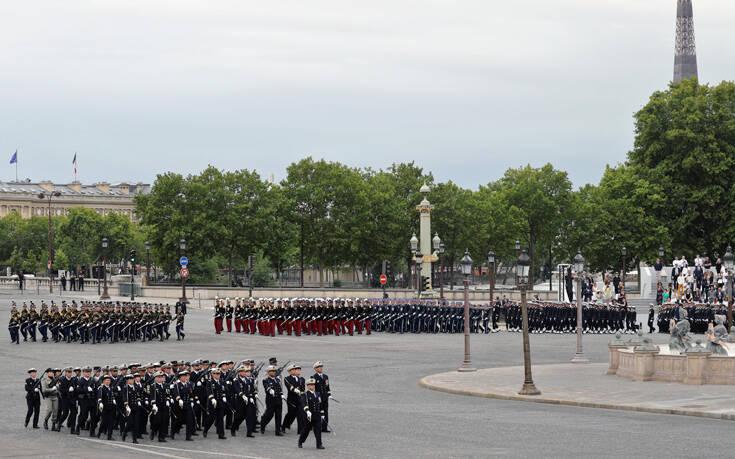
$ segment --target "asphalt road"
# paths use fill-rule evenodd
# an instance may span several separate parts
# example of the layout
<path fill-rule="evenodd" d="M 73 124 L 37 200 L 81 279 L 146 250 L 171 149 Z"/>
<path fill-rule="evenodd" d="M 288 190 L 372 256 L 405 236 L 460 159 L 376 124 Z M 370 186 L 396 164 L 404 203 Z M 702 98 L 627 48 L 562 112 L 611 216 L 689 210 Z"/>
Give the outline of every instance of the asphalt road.
<path fill-rule="evenodd" d="M 217 336 L 212 333 L 211 311 L 192 310 L 186 319 L 187 341 L 96 345 L 37 343 L 9 344 L 8 329 L 3 326 L 0 356 L 4 370 L 0 375 L 4 396 L 0 397 L 0 457 L 56 457 L 97 458 L 101 456 L 126 457 L 223 458 L 230 457 L 273 458 L 294 457 L 349 458 L 476 457 L 647 457 L 700 457 L 711 451 L 727 454 L 735 448 L 734 423 L 694 418 L 578 408 L 455 396 L 420 388 L 416 382 L 423 376 L 456 368 L 463 359 L 462 335 L 384 335 L 345 337 L 274 337 L 233 335 Z M 331 403 L 330 415 L 335 433 L 324 437 L 326 451 L 315 451 L 313 437 L 299 451 L 295 432 L 278 439 L 272 433 L 252 439 L 241 436 L 225 440 L 196 438 L 194 442 L 172 441 L 162 445 L 144 440 L 138 444 L 105 441 L 22 427 L 25 410 L 23 383 L 26 368 L 90 364 L 120 364 L 125 362 L 200 358 L 236 360 L 252 356 L 257 362 L 272 356 L 301 363 L 306 370 L 314 360 L 323 360 L 333 385 L 333 394 L 342 404 Z M 522 364 L 521 333 L 502 333 L 472 337 L 473 363 L 478 367 L 509 366 Z M 533 364 L 568 362 L 574 353 L 575 338 L 571 335 L 531 335 Z M 606 362 L 608 335 L 585 335 L 586 355 L 594 362 Z M 5 319 L 9 311 L 10 291 L 0 293 L 0 314 Z M 665 337 L 655 336 L 656 341 L 663 342 Z"/>

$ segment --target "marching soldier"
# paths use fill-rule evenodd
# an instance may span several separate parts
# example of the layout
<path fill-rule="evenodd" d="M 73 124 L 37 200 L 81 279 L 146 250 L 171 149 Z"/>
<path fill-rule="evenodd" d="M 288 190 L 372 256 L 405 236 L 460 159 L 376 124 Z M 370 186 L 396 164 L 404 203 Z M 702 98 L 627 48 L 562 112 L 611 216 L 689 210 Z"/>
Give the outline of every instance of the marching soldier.
<path fill-rule="evenodd" d="M 54 369 L 48 368 L 45 373 L 45 377 L 41 383 L 41 392 L 47 403 L 44 418 L 44 429 L 48 430 L 48 424 L 49 418 L 51 418 L 52 424 L 52 430 L 56 430 L 58 406 L 58 396 L 57 379 L 55 376 Z"/>
<path fill-rule="evenodd" d="M 102 377 L 102 384 L 97 391 L 97 408 L 101 416 L 101 423 L 97 435 L 98 439 L 105 432 L 107 436 L 107 440 L 113 440 L 112 435 L 114 427 L 115 412 L 117 403 L 111 385 L 111 376 L 108 374 Z"/>
<path fill-rule="evenodd" d="M 165 436 L 167 436 L 169 423 L 171 402 L 169 388 L 165 383 L 165 376 L 163 372 L 158 371 L 153 374 L 155 382 L 149 386 L 149 402 L 151 406 L 151 424 L 150 439 L 153 440 L 157 434 L 159 442 L 166 442 Z"/>
<path fill-rule="evenodd" d="M 128 374 L 124 377 L 125 383 L 120 391 L 120 397 L 122 401 L 122 422 L 120 427 L 123 443 L 125 440 L 129 430 L 132 436 L 132 442 L 137 444 L 139 425 L 138 426 L 139 414 L 139 409 L 133 375 Z"/>
<path fill-rule="evenodd" d="M 73 375 L 71 367 L 66 367 L 63 371 L 58 383 L 60 402 L 60 414 L 58 418 L 57 431 L 60 431 L 61 427 L 65 421 L 70 428 L 70 433 L 74 434 L 76 425 L 77 414 L 76 391 L 76 377 Z"/>
<path fill-rule="evenodd" d="M 287 395 L 287 413 L 283 421 L 283 425 L 284 429 L 290 429 L 293 421 L 297 420 L 297 430 L 300 435 L 302 429 L 302 416 L 303 410 L 301 404 L 301 396 L 305 389 L 305 382 L 304 378 L 300 376 L 301 370 L 301 366 L 292 363 L 287 369 L 289 375 L 284 378 L 284 383 Z"/>
<path fill-rule="evenodd" d="M 323 432 L 321 410 L 322 402 L 321 397 L 315 389 L 316 383 L 316 379 L 310 378 L 306 383 L 306 393 L 301 396 L 302 400 L 301 404 L 303 408 L 306 418 L 306 422 L 300 434 L 297 447 L 302 448 L 304 442 L 308 437 L 310 431 L 313 431 L 316 442 L 316 449 L 325 449 L 322 443 L 321 433 Z"/>
<path fill-rule="evenodd" d="M 328 376 L 323 371 L 323 363 L 320 361 L 316 361 L 313 366 L 315 373 L 312 378 L 315 382 L 316 390 L 320 397 L 321 403 L 320 412 L 323 413 L 323 420 L 320 424 L 321 432 L 331 432 L 328 428 L 329 399 L 331 398 L 331 390 Z"/>
<path fill-rule="evenodd" d="M 224 412 L 228 402 L 225 392 L 225 387 L 221 379 L 222 373 L 221 368 L 213 368 L 210 373 L 211 377 L 206 383 L 206 391 L 207 395 L 206 402 L 206 410 L 207 416 L 204 424 L 203 435 L 206 438 L 209 429 L 214 423 L 219 439 L 226 439 L 224 432 Z"/>
<path fill-rule="evenodd" d="M 20 343 L 19 339 L 20 335 L 19 331 L 21 324 L 20 312 L 19 314 L 14 300 L 11 303 L 11 310 L 8 327 L 9 332 L 11 340 L 11 344 L 15 343 L 16 344 Z"/>
<path fill-rule="evenodd" d="M 24 425 L 27 428 L 32 416 L 33 418 L 33 422 L 32 426 L 35 430 L 39 428 L 38 424 L 40 412 L 41 391 L 40 387 L 41 381 L 37 377 L 37 372 L 35 368 L 31 368 L 27 372 L 29 376 L 25 381 L 25 386 L 27 409 Z"/>
<path fill-rule="evenodd" d="M 278 368 L 274 365 L 270 365 L 267 369 L 267 377 L 262 381 L 266 397 L 266 410 L 260 420 L 260 428 L 261 434 L 265 434 L 265 429 L 270 421 L 275 418 L 275 436 L 282 436 L 283 432 L 281 423 L 282 419 L 282 391 L 280 377 L 276 375 Z"/>
<path fill-rule="evenodd" d="M 79 405 L 79 416 L 77 420 L 76 434 L 79 435 L 81 430 L 86 430 L 87 422 L 92 420 L 92 410 L 94 410 L 94 404 L 96 396 L 96 389 L 94 382 L 91 377 L 92 368 L 87 366 L 82 369 L 82 377 L 77 382 L 76 392 Z M 94 425 L 90 423 L 89 432 L 89 436 L 94 436 Z"/>
<path fill-rule="evenodd" d="M 193 408 L 194 400 L 193 388 L 189 380 L 189 372 L 185 370 L 178 373 L 178 381 L 174 384 L 173 393 L 175 400 L 174 410 L 176 421 L 172 424 L 171 437 L 173 439 L 175 435 L 179 432 L 182 426 L 185 426 L 186 437 L 186 441 L 193 441 L 192 436 L 197 435 L 195 431 L 194 414 Z"/>

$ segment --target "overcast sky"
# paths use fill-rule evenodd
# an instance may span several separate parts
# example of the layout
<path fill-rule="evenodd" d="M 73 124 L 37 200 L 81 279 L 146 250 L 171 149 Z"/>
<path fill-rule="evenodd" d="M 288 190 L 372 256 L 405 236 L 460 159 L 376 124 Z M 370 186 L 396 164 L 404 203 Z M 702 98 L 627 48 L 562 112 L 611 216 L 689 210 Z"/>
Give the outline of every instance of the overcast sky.
<path fill-rule="evenodd" d="M 78 152 L 80 181 L 151 181 L 161 172 L 197 173 L 208 164 L 227 169 L 254 168 L 265 177 L 283 178 L 286 165 L 307 155 L 382 169 L 394 162 L 414 160 L 442 181 L 451 180 L 470 188 L 498 178 L 506 168 L 549 162 L 568 171 L 575 185 L 598 181 L 605 165 L 623 161 L 633 141 L 633 116 L 654 90 L 663 89 L 672 78 L 676 0 L 374 0 L 359 2 L 340 0 L 231 0 L 30 0 L 0 2 L 0 155 L 5 163 L 0 180 L 14 179 L 15 170 L 7 161 L 18 147 L 20 178 L 72 181 L 72 156 Z M 713 83 L 735 78 L 735 3 L 731 0 L 694 0 L 700 81 Z"/>

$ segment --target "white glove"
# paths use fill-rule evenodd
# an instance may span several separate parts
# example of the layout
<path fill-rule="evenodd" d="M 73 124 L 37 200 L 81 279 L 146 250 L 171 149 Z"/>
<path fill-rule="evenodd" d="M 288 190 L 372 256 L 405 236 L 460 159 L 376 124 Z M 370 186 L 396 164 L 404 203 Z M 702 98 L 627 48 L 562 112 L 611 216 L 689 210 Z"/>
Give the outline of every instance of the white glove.
<path fill-rule="evenodd" d="M 70 386 L 68 390 L 68 392 L 72 392 L 74 391 L 74 387 L 72 387 Z"/>
<path fill-rule="evenodd" d="M 131 410 L 129 406 L 126 406 L 125 410 L 126 416 L 129 416 L 131 412 Z"/>
<path fill-rule="evenodd" d="M 297 395 L 301 395 L 302 392 L 297 388 L 297 389 L 294 390 L 294 391 Z"/>
<path fill-rule="evenodd" d="M 246 396 L 242 395 L 241 397 L 246 404 L 248 403 L 248 398 Z"/>
<path fill-rule="evenodd" d="M 251 401 L 249 402 L 254 404 L 255 402 L 253 398 L 248 399 Z"/>
<path fill-rule="evenodd" d="M 269 392 L 270 395 L 273 396 L 275 395 L 275 393 L 273 389 L 270 389 Z"/>
<path fill-rule="evenodd" d="M 93 388 L 89 386 L 88 387 L 88 392 L 93 392 Z"/>
<path fill-rule="evenodd" d="M 259 398 L 259 396 L 256 392 L 255 397 L 255 398 Z"/>
<path fill-rule="evenodd" d="M 165 403 L 168 408 L 170 406 L 170 402 L 168 401 L 165 402 Z"/>
<path fill-rule="evenodd" d="M 100 402 L 98 406 L 99 410 L 99 411 L 103 411 L 103 403 Z"/>
<path fill-rule="evenodd" d="M 153 414 L 157 414 L 158 410 L 158 409 L 157 405 L 154 404 L 152 408 L 152 410 Z"/>
<path fill-rule="evenodd" d="M 308 411 L 306 412 L 308 421 L 311 421 L 312 415 L 310 411 Z"/>
<path fill-rule="evenodd" d="M 137 402 L 137 406 L 140 407 L 141 405 L 141 403 L 139 402 Z"/>
<path fill-rule="evenodd" d="M 200 387 L 202 385 L 201 382 L 202 381 L 198 381 L 196 384 L 197 387 Z"/>
<path fill-rule="evenodd" d="M 179 400 L 179 404 L 180 408 L 183 408 L 184 404 L 183 400 Z"/>
<path fill-rule="evenodd" d="M 222 399 L 223 403 L 227 403 L 227 398 L 223 396 Z"/>
<path fill-rule="evenodd" d="M 112 401 L 115 406 L 117 403 L 115 399 L 112 400 Z"/>
<path fill-rule="evenodd" d="M 283 400 L 287 400 L 286 396 L 284 395 L 281 396 L 281 397 Z"/>
<path fill-rule="evenodd" d="M 37 388 L 36 388 L 33 390 L 37 393 L 38 393 L 41 391 Z"/>
<path fill-rule="evenodd" d="M 212 399 L 211 401 L 212 405 L 212 407 L 216 409 L 217 405 L 217 403 L 216 399 Z"/>

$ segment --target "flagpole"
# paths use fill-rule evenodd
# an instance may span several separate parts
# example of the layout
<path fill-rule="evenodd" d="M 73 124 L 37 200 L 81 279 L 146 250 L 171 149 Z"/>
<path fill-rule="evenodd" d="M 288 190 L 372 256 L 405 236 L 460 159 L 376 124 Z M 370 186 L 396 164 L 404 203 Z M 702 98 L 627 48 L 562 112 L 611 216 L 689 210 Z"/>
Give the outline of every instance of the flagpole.
<path fill-rule="evenodd" d="M 16 184 L 18 181 L 18 165 L 17 148 L 15 153 L 16 157 L 15 156 L 16 174 Z"/>

